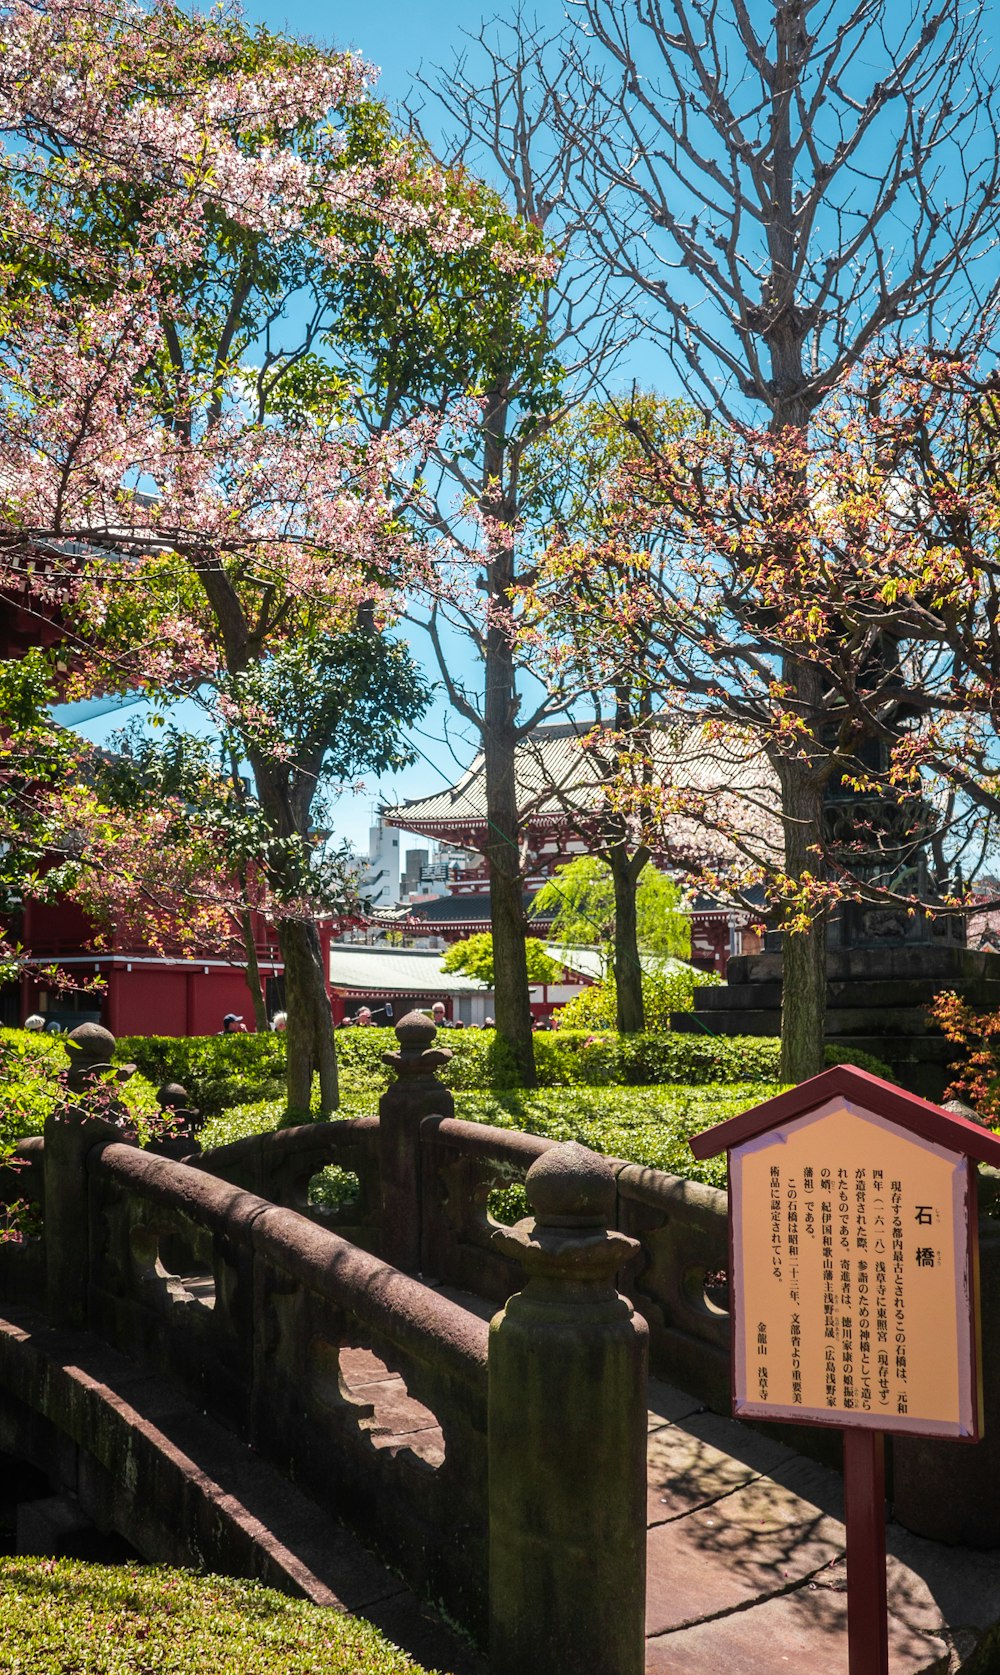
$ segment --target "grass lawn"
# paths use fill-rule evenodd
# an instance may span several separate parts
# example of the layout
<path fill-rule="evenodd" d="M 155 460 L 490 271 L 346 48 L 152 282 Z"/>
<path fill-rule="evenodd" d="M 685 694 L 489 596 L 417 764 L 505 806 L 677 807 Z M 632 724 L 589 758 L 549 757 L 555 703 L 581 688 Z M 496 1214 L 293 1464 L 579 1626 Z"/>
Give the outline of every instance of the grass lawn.
<path fill-rule="evenodd" d="M 362 1620 L 293 1600 L 253 1584 L 158 1567 L 108 1567 L 65 1561 L 0 1558 L 0 1670 L 15 1675 L 230 1675 L 425 1675 L 421 1669 Z"/>
<path fill-rule="evenodd" d="M 575 1139 L 597 1151 L 719 1186 L 725 1186 L 727 1160 L 723 1157 L 700 1163 L 692 1157 L 687 1138 L 782 1091 L 781 1083 L 749 1083 L 687 1086 L 593 1087 L 455 1092 L 455 1113 L 458 1118 L 499 1127 L 520 1129 L 558 1140 Z M 208 1120 L 202 1132 L 202 1143 L 207 1147 L 278 1127 L 285 1115 L 284 1101 L 276 1099 L 237 1106 Z M 346 1077 L 339 1118 L 377 1113 L 377 1091 L 356 1084 Z"/>

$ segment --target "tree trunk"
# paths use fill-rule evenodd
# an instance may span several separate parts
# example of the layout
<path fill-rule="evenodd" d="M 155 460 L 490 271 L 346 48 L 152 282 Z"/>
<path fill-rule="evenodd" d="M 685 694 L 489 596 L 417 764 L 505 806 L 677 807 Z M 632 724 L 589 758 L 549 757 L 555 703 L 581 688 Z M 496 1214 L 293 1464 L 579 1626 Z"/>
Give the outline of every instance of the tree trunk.
<path fill-rule="evenodd" d="M 244 908 L 240 915 L 241 929 L 246 959 L 246 981 L 251 994 L 255 1020 L 256 1031 L 260 1033 L 267 1032 L 268 1022 L 266 1002 L 261 980 L 252 917 L 249 909 Z"/>
<path fill-rule="evenodd" d="M 502 491 L 506 452 L 507 397 L 504 388 L 491 390 L 484 430 L 484 511 L 499 527 L 499 534 L 489 535 L 488 588 L 489 609 L 485 639 L 483 727 L 487 828 L 486 857 L 489 871 L 497 1030 L 510 1046 L 524 1087 L 536 1086 L 528 977 L 515 768 L 517 695 L 514 651 L 508 618 L 516 561 L 513 533 L 513 511 Z"/>
<path fill-rule="evenodd" d="M 826 913 L 821 910 L 804 931 L 786 930 L 783 937 L 783 971 L 780 1074 L 784 1082 L 797 1083 L 823 1070 L 827 977 L 826 968 Z M 786 871 L 792 880 L 801 880 L 805 874 L 815 874 L 820 863 L 817 851 L 822 841 L 822 790 L 810 773 L 797 764 L 785 764 L 781 776 Z"/>
<path fill-rule="evenodd" d="M 486 854 L 489 870 L 497 1029 L 512 1049 L 524 1087 L 536 1085 L 525 940 L 526 935 L 519 847 L 519 833 L 514 766 L 516 736 L 509 699 L 503 706 L 494 699 L 491 706 L 490 676 L 497 680 L 496 666 L 488 663 L 484 747 L 488 827 Z M 490 709 L 507 711 L 507 720 L 499 716 L 490 724 Z"/>
<path fill-rule="evenodd" d="M 310 1117 L 312 1073 L 317 1070 L 320 1080 L 320 1115 L 329 1116 L 340 1104 L 332 1012 L 327 991 L 319 935 L 313 920 L 290 918 L 279 923 L 279 939 L 285 971 L 287 1097 L 289 1110 L 305 1121 Z M 259 800 L 275 837 L 283 841 L 295 837 L 305 842 L 308 835 L 311 788 L 294 790 L 270 763 L 251 753 L 250 758 Z M 280 853 L 271 856 L 270 881 L 284 900 L 301 888 L 298 877 L 283 875 Z"/>
<path fill-rule="evenodd" d="M 287 1064 L 287 1097 L 289 1111 L 309 1120 L 313 1070 L 318 1070 L 320 1082 L 320 1116 L 328 1117 L 340 1104 L 332 1013 L 324 979 L 319 935 L 313 921 L 287 920 L 280 927 L 280 940 L 285 969 Z"/>
<path fill-rule="evenodd" d="M 641 965 L 638 946 L 636 891 L 639 872 L 620 844 L 609 848 L 608 859 L 613 879 L 615 908 L 613 967 L 616 997 L 616 1021 L 619 1032 L 625 1034 L 641 1032 L 645 1026 Z"/>

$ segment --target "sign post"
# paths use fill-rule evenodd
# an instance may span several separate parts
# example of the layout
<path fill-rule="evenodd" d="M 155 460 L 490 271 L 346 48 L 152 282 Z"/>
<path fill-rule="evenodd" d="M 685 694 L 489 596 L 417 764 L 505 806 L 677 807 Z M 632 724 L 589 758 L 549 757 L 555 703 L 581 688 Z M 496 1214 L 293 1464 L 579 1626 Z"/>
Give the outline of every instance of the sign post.
<path fill-rule="evenodd" d="M 737 1416 L 833 1426 L 843 1431 L 850 1675 L 888 1675 L 885 1550 L 884 1434 L 907 1434 L 975 1442 L 982 1432 L 975 1161 L 1000 1165 L 1000 1137 L 852 1067 L 841 1065 L 690 1140 L 697 1158 L 729 1153 L 733 1411 Z"/>

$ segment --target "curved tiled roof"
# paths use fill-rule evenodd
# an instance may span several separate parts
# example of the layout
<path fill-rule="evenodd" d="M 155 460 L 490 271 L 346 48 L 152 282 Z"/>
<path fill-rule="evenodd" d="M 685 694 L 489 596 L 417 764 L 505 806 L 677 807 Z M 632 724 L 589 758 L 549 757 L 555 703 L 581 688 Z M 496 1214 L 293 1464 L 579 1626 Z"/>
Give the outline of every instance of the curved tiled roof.
<path fill-rule="evenodd" d="M 724 835 L 728 825 L 781 856 L 778 785 L 764 753 L 748 734 L 710 735 L 703 727 L 676 721 L 660 721 L 652 736 L 656 784 L 668 789 L 674 810 L 665 817 L 670 846 L 703 860 L 727 847 Z M 515 766 L 519 810 L 528 825 L 549 826 L 600 813 L 606 802 L 606 780 L 599 754 L 584 747 L 590 728 L 568 723 L 540 727 L 518 745 Z M 382 817 L 390 826 L 437 835 L 485 833 L 485 766 L 481 753 L 452 787 L 381 810 Z"/>
<path fill-rule="evenodd" d="M 558 814 L 564 810 L 564 793 L 574 788 L 581 771 L 580 731 L 570 723 L 540 728 L 519 746 L 516 758 L 516 777 L 519 806 L 537 813 Z M 467 825 L 485 822 L 485 763 L 481 753 L 453 786 L 382 811 L 382 816 L 388 824 L 416 830 L 425 823 Z"/>

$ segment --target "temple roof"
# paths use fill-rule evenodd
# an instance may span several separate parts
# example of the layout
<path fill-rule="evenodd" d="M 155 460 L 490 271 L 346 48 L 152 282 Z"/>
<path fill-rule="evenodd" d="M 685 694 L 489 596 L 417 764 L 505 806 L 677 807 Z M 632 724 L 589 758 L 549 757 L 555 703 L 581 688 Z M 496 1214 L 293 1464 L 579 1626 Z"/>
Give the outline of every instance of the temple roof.
<path fill-rule="evenodd" d="M 542 727 L 518 747 L 515 768 L 519 807 L 534 817 L 566 816 L 565 795 L 575 790 L 583 761 L 579 745 L 580 732 L 573 724 Z M 481 752 L 454 785 L 421 798 L 411 799 L 396 807 L 381 810 L 386 824 L 416 831 L 454 827 L 463 830 L 485 823 L 485 763 Z"/>
<path fill-rule="evenodd" d="M 487 927 L 490 922 L 490 899 L 488 887 L 478 891 L 467 891 L 410 904 L 408 908 L 401 908 L 400 913 L 429 926 L 453 926 L 470 922 L 481 923 Z M 524 891 L 523 904 L 527 911 L 537 891 Z M 551 915 L 541 917 L 536 923 L 549 922 Z"/>
<path fill-rule="evenodd" d="M 723 839 L 727 826 L 752 835 L 780 856 L 781 848 L 777 783 L 767 758 L 755 741 L 745 734 L 712 735 L 694 723 L 660 720 L 651 738 L 656 781 L 667 793 L 670 846 L 705 857 L 727 847 Z M 537 728 L 516 748 L 515 772 L 519 810 L 529 829 L 546 830 L 598 815 L 606 805 L 609 749 L 585 744 L 591 727 L 569 722 Z M 453 786 L 381 811 L 382 819 L 390 826 L 480 847 L 486 832 L 484 757 L 480 754 Z"/>
<path fill-rule="evenodd" d="M 439 951 L 407 950 L 332 943 L 329 950 L 329 981 L 334 990 L 347 993 L 420 995 L 440 994 L 457 995 L 484 994 L 489 992 L 488 985 L 459 972 L 446 973 L 441 969 L 442 955 Z"/>

